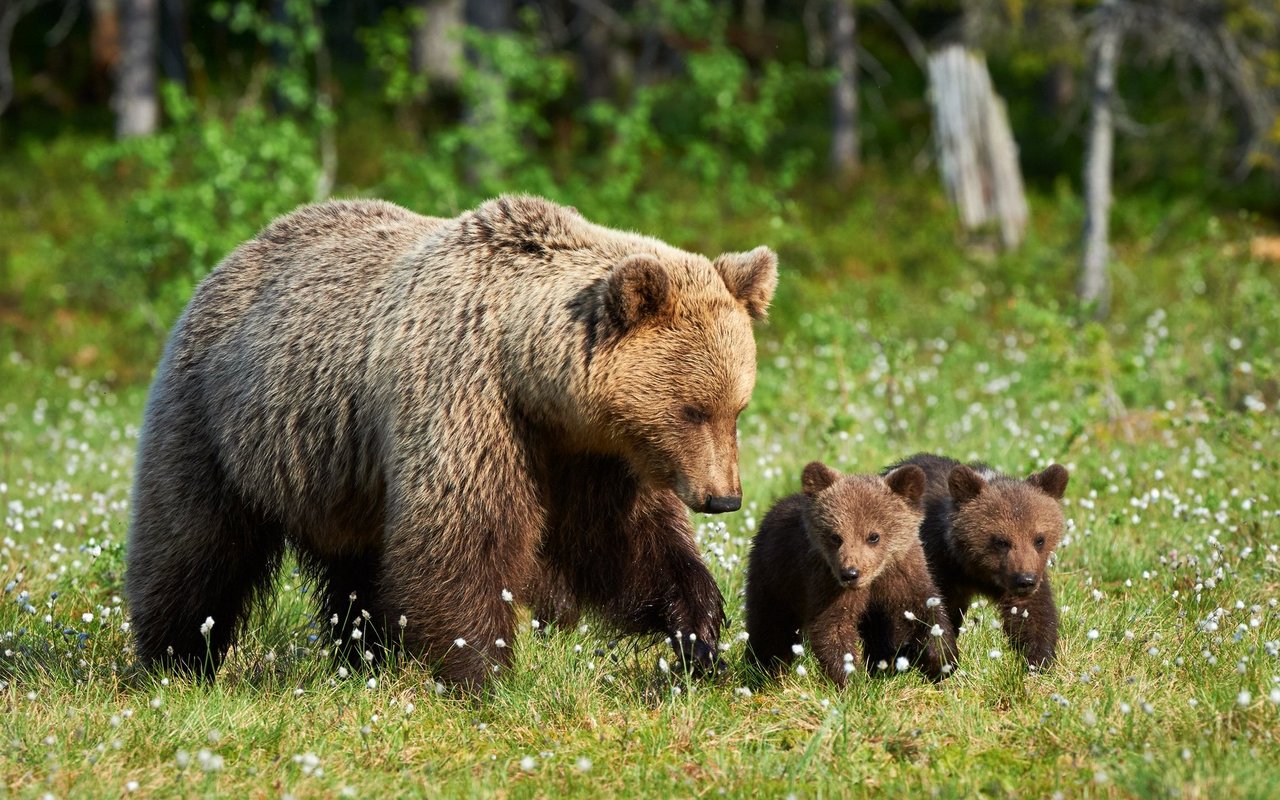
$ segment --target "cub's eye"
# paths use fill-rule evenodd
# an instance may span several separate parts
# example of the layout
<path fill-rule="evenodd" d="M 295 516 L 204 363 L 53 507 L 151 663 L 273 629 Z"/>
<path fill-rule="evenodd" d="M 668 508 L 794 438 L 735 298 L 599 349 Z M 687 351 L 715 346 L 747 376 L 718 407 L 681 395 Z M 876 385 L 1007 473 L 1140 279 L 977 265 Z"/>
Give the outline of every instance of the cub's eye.
<path fill-rule="evenodd" d="M 880 541 L 880 533 L 874 532 L 868 536 L 866 540 L 868 544 L 874 545 Z"/>
<path fill-rule="evenodd" d="M 710 414 L 705 410 L 693 405 L 684 405 L 681 409 L 681 416 L 687 422 L 694 424 L 704 424 L 710 421 Z"/>
<path fill-rule="evenodd" d="M 1043 535 L 1041 535 L 1036 537 L 1034 541 L 1034 545 L 1037 550 L 1041 550 L 1044 546 L 1047 538 Z"/>
<path fill-rule="evenodd" d="M 991 544 L 994 549 L 1004 551 L 1011 549 L 1011 541 L 1002 537 L 992 537 Z"/>
<path fill-rule="evenodd" d="M 841 536 L 834 534 L 830 534 L 828 538 L 829 543 L 834 546 L 840 546 L 843 544 L 843 540 Z"/>

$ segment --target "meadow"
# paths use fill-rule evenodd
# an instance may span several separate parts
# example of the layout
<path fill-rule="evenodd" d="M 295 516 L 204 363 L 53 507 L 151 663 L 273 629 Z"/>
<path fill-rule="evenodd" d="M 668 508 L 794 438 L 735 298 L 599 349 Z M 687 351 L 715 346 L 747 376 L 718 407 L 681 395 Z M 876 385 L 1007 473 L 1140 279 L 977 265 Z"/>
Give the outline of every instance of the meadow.
<path fill-rule="evenodd" d="M 592 619 L 578 629 L 532 631 L 524 614 L 515 667 L 479 700 L 446 692 L 422 665 L 400 662 L 372 672 L 348 671 L 328 655 L 329 625 L 315 619 L 307 582 L 287 564 L 270 604 L 255 613 L 227 664 L 211 686 L 135 670 L 122 591 L 131 471 L 147 376 L 162 342 L 163 326 L 124 341 L 111 314 L 64 314 L 36 320 L 8 308 L 0 360 L 0 796 L 583 797 L 614 796 L 1269 797 L 1280 780 L 1280 415 L 1280 296 L 1274 264 L 1253 259 L 1248 244 L 1267 227 L 1255 217 L 1137 195 L 1117 209 L 1116 307 L 1108 323 L 1091 322 L 1069 301 L 1080 207 L 1061 192 L 1032 196 L 1034 229 L 1020 252 L 1001 256 L 958 244 L 950 214 L 936 189 L 874 173 L 848 196 L 817 188 L 778 210 L 736 212 L 693 200 L 652 209 L 633 226 L 702 251 L 770 243 L 781 255 L 781 285 L 769 323 L 759 330 L 759 380 L 740 429 L 745 507 L 740 513 L 696 519 L 700 545 L 724 592 L 731 621 L 722 638 L 727 672 L 715 681 L 682 675 L 663 642 L 618 638 Z M 1068 531 L 1051 572 L 1062 613 L 1060 654 L 1052 670 L 1032 675 L 1008 648 L 991 605 L 975 606 L 960 637 L 962 671 L 937 687 L 913 673 L 857 680 L 839 694 L 806 655 L 780 682 L 765 682 L 743 664 L 742 585 L 750 537 L 773 499 L 797 490 L 802 464 L 819 457 L 843 470 L 871 471 L 917 450 L 935 450 L 1025 474 L 1055 461 L 1069 466 Z"/>

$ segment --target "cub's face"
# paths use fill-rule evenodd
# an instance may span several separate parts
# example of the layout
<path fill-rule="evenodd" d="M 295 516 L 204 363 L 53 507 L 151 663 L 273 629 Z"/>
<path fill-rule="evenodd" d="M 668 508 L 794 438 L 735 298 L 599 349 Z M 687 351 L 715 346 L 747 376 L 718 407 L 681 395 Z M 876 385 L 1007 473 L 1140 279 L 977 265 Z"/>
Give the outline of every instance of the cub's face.
<path fill-rule="evenodd" d="M 822 556 L 834 579 L 843 588 L 865 588 L 913 546 L 918 546 L 918 529 L 923 517 L 922 500 L 926 478 L 923 470 L 913 465 L 902 467 L 886 476 L 842 476 L 819 462 L 813 462 L 805 468 L 802 482 L 807 500 L 806 527 L 813 546 Z"/>
<path fill-rule="evenodd" d="M 753 320 L 762 317 L 776 282 L 776 258 L 764 247 L 750 253 L 722 256 L 709 269 L 705 263 L 671 267 L 648 255 L 632 256 L 615 268 L 605 288 L 604 308 L 615 339 L 601 351 L 591 377 L 604 427 L 639 475 L 653 485 L 673 491 L 694 511 L 717 513 L 738 510 L 742 496 L 738 464 L 737 420 L 753 392 L 756 370 Z"/>
<path fill-rule="evenodd" d="M 948 484 L 956 509 L 953 524 L 955 543 L 972 573 L 986 577 L 1004 591 L 1017 595 L 1029 595 L 1037 590 L 1044 576 L 1048 559 L 1062 538 L 1064 519 L 1060 504 L 1070 476 L 1065 468 L 1056 464 L 1023 480 L 999 477 L 988 480 L 968 466 L 957 466 L 950 474 Z"/>

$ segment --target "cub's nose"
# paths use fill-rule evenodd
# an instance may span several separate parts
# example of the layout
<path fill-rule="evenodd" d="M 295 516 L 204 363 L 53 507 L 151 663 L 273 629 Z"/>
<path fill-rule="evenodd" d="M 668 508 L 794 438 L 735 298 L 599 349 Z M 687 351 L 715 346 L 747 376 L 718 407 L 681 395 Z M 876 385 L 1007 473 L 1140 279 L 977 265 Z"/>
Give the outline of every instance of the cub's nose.
<path fill-rule="evenodd" d="M 1032 589 L 1037 584 L 1037 579 L 1035 573 L 1018 573 L 1013 576 L 1014 589 L 1024 593 Z"/>
<path fill-rule="evenodd" d="M 840 576 L 840 580 L 842 584 L 847 586 L 855 583 L 859 577 L 859 570 L 852 568 L 841 569 Z"/>
<path fill-rule="evenodd" d="M 741 506 L 742 496 L 720 496 L 708 495 L 705 504 L 705 511 L 708 513 L 721 513 L 737 511 Z"/>

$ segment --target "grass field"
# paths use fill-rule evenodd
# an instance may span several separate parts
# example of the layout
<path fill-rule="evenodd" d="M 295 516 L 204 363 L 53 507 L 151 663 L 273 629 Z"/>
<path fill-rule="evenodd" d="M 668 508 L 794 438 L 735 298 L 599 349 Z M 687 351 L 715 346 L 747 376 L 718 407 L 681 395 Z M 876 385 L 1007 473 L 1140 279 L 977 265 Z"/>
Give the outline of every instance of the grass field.
<path fill-rule="evenodd" d="M 256 614 L 215 685 L 134 671 L 122 581 L 132 459 L 145 386 L 28 360 L 29 346 L 9 332 L 0 372 L 0 583 L 0 796 L 500 796 L 521 797 L 670 796 L 1111 797 L 1272 797 L 1280 783 L 1280 418 L 1277 414 L 1280 303 L 1275 266 L 1248 258 L 1256 221 L 1184 212 L 1174 220 L 1155 210 L 1119 220 L 1116 312 L 1108 325 L 1080 324 L 1068 305 L 1078 211 L 1043 198 L 1032 239 L 1018 256 L 987 258 L 956 251 L 945 215 L 915 231 L 919 209 L 897 208 L 870 194 L 847 209 L 801 208 L 786 222 L 738 219 L 724 236 L 774 243 L 782 253 L 782 283 L 771 323 L 761 331 L 759 388 L 741 426 L 745 511 L 697 521 L 703 550 L 724 591 L 732 623 L 725 633 L 727 673 L 720 681 L 689 680 L 659 668 L 670 651 L 660 642 L 615 639 L 599 625 L 518 637 L 516 666 L 482 701 L 438 692 L 431 674 L 413 663 L 350 675 L 322 653 L 327 630 L 314 624 L 305 581 L 286 567 L 272 605 Z M 1070 524 L 1052 572 L 1062 612 L 1060 661 L 1046 674 L 1030 675 L 1004 642 L 991 606 L 976 606 L 960 639 L 963 671 L 936 688 L 914 674 L 856 680 L 840 695 L 809 659 L 778 683 L 763 684 L 742 664 L 741 593 L 749 538 L 771 500 L 796 489 L 802 464 L 820 456 L 843 470 L 872 470 L 922 448 L 985 460 L 1019 474 L 1058 460 L 1073 471 L 1065 508 Z"/>

